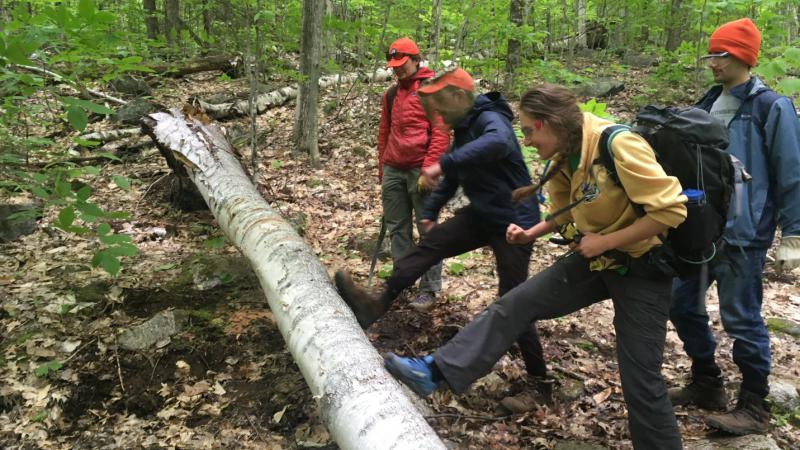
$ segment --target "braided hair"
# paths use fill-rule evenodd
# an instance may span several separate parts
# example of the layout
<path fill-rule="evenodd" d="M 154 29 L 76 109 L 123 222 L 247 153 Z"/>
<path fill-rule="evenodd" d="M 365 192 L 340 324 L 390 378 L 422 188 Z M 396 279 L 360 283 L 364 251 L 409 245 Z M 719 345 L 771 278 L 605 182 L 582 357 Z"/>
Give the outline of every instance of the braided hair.
<path fill-rule="evenodd" d="M 563 147 L 554 158 L 552 163 L 547 166 L 538 183 L 517 189 L 512 194 L 513 199 L 517 201 L 533 195 L 541 189 L 551 178 L 557 174 L 571 155 L 580 154 L 583 136 L 583 115 L 578 106 L 576 96 L 569 90 L 560 85 L 550 84 L 542 84 L 527 91 L 520 100 L 520 108 L 522 113 L 532 118 L 542 120 L 548 123 L 563 143 Z"/>

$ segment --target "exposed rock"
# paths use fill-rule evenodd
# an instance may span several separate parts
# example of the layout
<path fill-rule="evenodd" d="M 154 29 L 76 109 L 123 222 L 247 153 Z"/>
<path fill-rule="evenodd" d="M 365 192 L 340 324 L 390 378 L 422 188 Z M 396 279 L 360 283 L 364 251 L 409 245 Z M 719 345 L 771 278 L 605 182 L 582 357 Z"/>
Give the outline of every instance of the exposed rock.
<path fill-rule="evenodd" d="M 136 97 L 147 96 L 151 95 L 152 90 L 148 83 L 142 79 L 128 75 L 124 75 L 110 82 L 113 89 L 118 92 Z"/>
<path fill-rule="evenodd" d="M 130 329 L 124 331 L 119 337 L 118 342 L 121 347 L 128 350 L 143 350 L 169 338 L 180 331 L 183 314 L 178 310 L 160 312 L 147 321 Z"/>
<path fill-rule="evenodd" d="M 630 66 L 636 68 L 645 68 L 653 66 L 657 64 L 657 59 L 655 56 L 642 54 L 633 52 L 626 52 L 622 58 L 622 64 Z"/>
<path fill-rule="evenodd" d="M 767 398 L 772 404 L 776 408 L 781 412 L 785 412 L 794 411 L 794 409 L 800 407 L 800 395 L 796 386 L 791 382 L 787 380 L 777 379 L 770 380 L 770 392 Z"/>
<path fill-rule="evenodd" d="M 800 323 L 788 319 L 780 318 L 768 318 L 766 322 L 767 327 L 769 331 L 776 332 L 774 331 L 785 333 L 795 337 L 800 337 Z"/>
<path fill-rule="evenodd" d="M 21 236 L 29 234 L 36 230 L 37 226 L 37 217 L 38 215 L 37 206 L 31 203 L 25 204 L 0 204 L 0 242 L 9 242 L 15 240 Z M 19 213 L 20 215 L 16 217 L 11 216 Z"/>
<path fill-rule="evenodd" d="M 780 450 L 780 448 L 774 440 L 770 436 L 756 435 L 749 435 L 747 436 L 705 439 L 697 441 L 684 442 L 685 450 Z"/>
<path fill-rule="evenodd" d="M 560 388 L 556 390 L 558 398 L 563 402 L 572 402 L 584 395 L 584 383 L 580 381 L 569 378 L 566 378 L 560 382 Z"/>
<path fill-rule="evenodd" d="M 584 97 L 596 98 L 603 97 L 610 97 L 624 90 L 624 83 L 615 79 L 602 77 L 600 78 L 596 78 L 578 86 L 573 89 L 576 95 Z"/>
<path fill-rule="evenodd" d="M 607 447 L 598 444 L 569 440 L 565 440 L 563 441 L 558 441 L 555 445 L 553 449 L 556 450 L 607 450 Z"/>
<path fill-rule="evenodd" d="M 118 122 L 131 125 L 139 125 L 141 119 L 144 115 L 158 111 L 161 108 L 157 104 L 148 100 L 141 99 L 137 99 L 130 102 L 126 105 L 121 106 L 117 111 L 115 119 Z"/>

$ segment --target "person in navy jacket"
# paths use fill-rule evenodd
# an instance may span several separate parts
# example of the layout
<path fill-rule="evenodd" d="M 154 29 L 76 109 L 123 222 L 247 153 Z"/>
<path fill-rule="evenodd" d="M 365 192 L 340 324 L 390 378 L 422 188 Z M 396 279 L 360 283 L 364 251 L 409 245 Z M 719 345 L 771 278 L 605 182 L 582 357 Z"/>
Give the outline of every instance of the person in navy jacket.
<path fill-rule="evenodd" d="M 453 130 L 454 136 L 451 148 L 435 164 L 421 167 L 422 184 L 435 187 L 422 210 L 422 223 L 427 232 L 417 247 L 395 262 L 392 274 L 386 281 L 386 286 L 380 293 L 372 293 L 356 285 L 349 274 L 338 270 L 335 279 L 338 290 L 355 314 L 362 327 L 367 328 L 387 311 L 403 289 L 411 285 L 432 266 L 445 258 L 456 256 L 487 245 L 491 247 L 495 255 L 501 296 L 527 279 L 532 244 L 518 245 L 508 243 L 504 234 L 512 222 L 528 228 L 539 222 L 538 202 L 535 196 L 514 204 L 511 193 L 515 188 L 531 185 L 531 178 L 511 123 L 513 114 L 506 100 L 497 92 L 475 96 L 472 78 L 463 69 L 454 69 L 432 80 L 418 89 L 422 103 L 435 126 L 443 126 Z M 521 335 L 518 342 L 529 375 L 538 389 L 545 397 L 549 396 L 552 380 L 546 378 L 546 368 L 535 324 Z M 436 224 L 440 211 L 455 194 L 460 186 L 471 204 L 456 211 L 453 217 Z M 532 397 L 530 404 L 518 405 L 520 409 L 531 409 L 534 405 Z"/>

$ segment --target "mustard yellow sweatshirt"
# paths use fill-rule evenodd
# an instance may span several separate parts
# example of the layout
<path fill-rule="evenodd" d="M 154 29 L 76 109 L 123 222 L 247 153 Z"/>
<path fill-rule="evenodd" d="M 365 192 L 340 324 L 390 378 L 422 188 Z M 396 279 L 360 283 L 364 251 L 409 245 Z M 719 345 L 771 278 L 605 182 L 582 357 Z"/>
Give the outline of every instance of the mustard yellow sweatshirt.
<path fill-rule="evenodd" d="M 635 202 L 643 207 L 647 217 L 673 228 L 684 222 L 687 212 L 684 204 L 688 199 L 681 194 L 682 188 L 676 177 L 666 175 L 649 144 L 637 134 L 625 130 L 615 135 L 611 147 L 617 172 L 625 191 L 611 179 L 602 164 L 591 164 L 599 155 L 599 142 L 602 131 L 614 123 L 584 112 L 583 138 L 579 164 L 573 173 L 567 160 L 559 168 L 560 173 L 554 176 L 546 185 L 551 201 L 551 213 L 582 197 L 586 191 L 592 191 L 596 187 L 598 194 L 594 200 L 581 203 L 570 211 L 554 218 L 559 226 L 573 221 L 578 230 L 583 233 L 589 232 L 604 235 L 624 228 L 632 224 L 638 217 L 631 203 Z M 655 236 L 617 249 L 637 258 L 662 242 Z"/>

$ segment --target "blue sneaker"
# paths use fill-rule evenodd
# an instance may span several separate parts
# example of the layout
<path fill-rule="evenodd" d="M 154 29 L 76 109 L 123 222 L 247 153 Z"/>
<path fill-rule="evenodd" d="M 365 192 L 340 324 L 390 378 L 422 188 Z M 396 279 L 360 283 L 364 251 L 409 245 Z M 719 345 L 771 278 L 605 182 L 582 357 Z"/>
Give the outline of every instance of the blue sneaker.
<path fill-rule="evenodd" d="M 433 362 L 433 358 L 429 355 L 422 358 L 412 358 L 400 357 L 390 351 L 385 358 L 384 363 L 387 370 L 397 379 L 405 384 L 419 395 L 424 397 L 430 395 L 437 387 L 437 383 L 433 381 L 432 372 L 430 366 Z"/>

